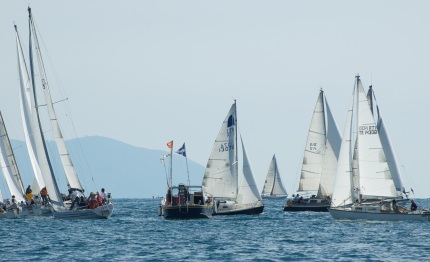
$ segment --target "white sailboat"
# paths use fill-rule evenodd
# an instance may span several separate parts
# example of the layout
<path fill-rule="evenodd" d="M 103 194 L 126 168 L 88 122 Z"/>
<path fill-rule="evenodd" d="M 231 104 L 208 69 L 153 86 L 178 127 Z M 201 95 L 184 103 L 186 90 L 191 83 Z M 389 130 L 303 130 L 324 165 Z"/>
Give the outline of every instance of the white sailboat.
<path fill-rule="evenodd" d="M 284 211 L 304 211 L 327 212 L 330 205 L 330 201 L 333 191 L 336 173 L 338 156 L 341 142 L 340 134 L 330 109 L 323 90 L 321 89 L 315 106 L 308 133 L 301 170 L 299 185 L 297 192 L 302 195 L 302 198 L 289 199 L 284 206 Z M 303 198 L 306 194 L 311 195 L 311 197 Z"/>
<path fill-rule="evenodd" d="M 20 216 L 37 215 L 41 215 L 41 208 L 39 203 L 38 205 L 35 201 L 27 200 L 25 197 L 25 191 L 12 148 L 5 125 L 1 112 L 0 113 L 0 163 L 2 168 L 2 172 L 10 192 L 11 196 L 14 196 L 15 200 L 19 204 L 18 215 Z"/>
<path fill-rule="evenodd" d="M 394 154 L 389 139 L 378 110 L 378 125 L 374 118 L 373 111 L 373 100 L 367 97 L 359 76 L 357 76 L 344 130 L 335 185 L 331 206 L 329 211 L 334 219 L 360 219 L 386 221 L 411 220 L 429 220 L 430 212 L 422 210 L 410 210 L 396 206 L 398 202 L 405 201 L 403 197 L 404 189 L 398 168 L 393 168 L 396 164 Z"/>
<path fill-rule="evenodd" d="M 215 141 L 207 165 L 202 185 L 203 191 L 206 196 L 214 198 L 214 215 L 252 214 L 258 214 L 263 212 L 264 205 L 255 182 L 242 139 L 241 138 L 242 148 L 242 161 L 243 165 L 242 172 L 239 174 L 239 162 L 237 140 L 237 119 L 236 102 L 235 100 L 222 124 L 221 128 Z"/>
<path fill-rule="evenodd" d="M 285 197 L 287 196 L 287 192 L 282 181 L 277 164 L 276 157 L 277 156 L 273 155 L 267 174 L 263 190 L 261 194 L 263 198 L 274 198 Z"/>
<path fill-rule="evenodd" d="M 60 157 L 66 176 L 68 189 L 84 192 L 78 177 L 74 168 L 59 126 L 53 105 L 47 78 L 38 41 L 31 10 L 32 9 L 28 8 L 29 15 L 30 37 L 29 55 L 30 63 L 30 75 L 28 72 L 24 57 L 20 40 L 16 26 L 15 25 L 16 33 L 20 81 L 20 96 L 21 112 L 28 151 L 35 176 L 39 188 L 46 188 L 48 192 L 52 210 L 55 218 L 73 219 L 78 218 L 106 218 L 110 217 L 113 211 L 113 205 L 110 201 L 96 208 L 92 209 L 86 207 L 70 210 L 65 205 L 59 190 L 51 164 L 41 124 L 39 109 L 39 104 L 37 100 L 35 84 L 35 69 L 33 61 L 33 44 L 38 62 L 39 74 L 44 92 L 44 96 L 52 130 Z"/>

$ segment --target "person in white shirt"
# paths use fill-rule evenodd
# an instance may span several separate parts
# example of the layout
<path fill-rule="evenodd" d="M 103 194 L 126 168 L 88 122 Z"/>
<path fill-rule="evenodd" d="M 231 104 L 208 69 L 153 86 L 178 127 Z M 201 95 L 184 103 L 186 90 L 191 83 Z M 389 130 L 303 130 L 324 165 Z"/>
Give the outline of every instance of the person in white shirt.
<path fill-rule="evenodd" d="M 101 189 L 102 202 L 105 203 L 108 201 L 107 196 L 107 195 L 104 188 Z"/>

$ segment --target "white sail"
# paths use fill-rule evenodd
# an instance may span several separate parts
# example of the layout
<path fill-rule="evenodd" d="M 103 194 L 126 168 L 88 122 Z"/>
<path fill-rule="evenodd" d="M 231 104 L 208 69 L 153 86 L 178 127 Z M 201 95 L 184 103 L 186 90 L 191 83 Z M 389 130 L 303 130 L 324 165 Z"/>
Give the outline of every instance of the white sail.
<path fill-rule="evenodd" d="M 286 190 L 283 184 L 282 180 L 280 176 L 279 170 L 277 165 L 276 156 L 274 155 L 270 164 L 267 174 L 264 186 L 262 193 L 263 197 L 264 195 L 273 196 L 286 196 L 287 194 Z"/>
<path fill-rule="evenodd" d="M 305 148 L 298 191 L 317 191 L 319 187 L 324 157 L 326 146 L 325 147 L 326 139 L 326 132 L 324 110 L 323 92 L 320 92 L 312 117 Z"/>
<path fill-rule="evenodd" d="M 277 170 L 276 169 L 276 160 L 274 155 L 273 157 L 269 167 L 266 177 L 265 183 L 263 188 L 262 195 L 271 195 L 275 182 L 275 174 Z"/>
<path fill-rule="evenodd" d="M 359 180 L 359 187 L 357 187 L 361 196 L 377 196 L 396 197 L 398 196 L 391 175 L 379 135 L 379 133 L 369 105 L 366 94 L 360 80 L 358 78 L 357 83 L 357 149 Z"/>
<path fill-rule="evenodd" d="M 332 196 L 334 188 L 335 179 L 337 170 L 337 166 L 339 154 L 341 143 L 341 138 L 340 133 L 335 122 L 327 101 L 324 95 L 324 100 L 326 119 L 326 140 L 325 145 L 326 147 L 323 162 L 322 170 L 319 187 L 318 194 L 319 197 Z"/>
<path fill-rule="evenodd" d="M 51 96 L 47 78 L 43 62 L 37 37 L 36 30 L 34 26 L 32 16 L 30 16 L 30 25 L 33 32 L 34 38 L 35 49 L 36 51 L 42 85 L 44 91 L 46 103 L 54 136 L 60 156 L 61 162 L 63 166 L 68 183 L 68 187 L 76 189 L 83 191 L 83 189 L 71 160 L 70 155 L 67 148 L 58 123 Z"/>
<path fill-rule="evenodd" d="M 377 126 L 379 134 L 388 165 L 390 170 L 395 187 L 399 195 L 405 191 L 399 167 L 398 168 L 397 161 L 395 155 L 394 150 L 390 141 L 389 136 L 383 121 L 378 105 L 376 105 L 377 117 Z M 375 114 L 373 110 L 373 100 L 374 94 L 372 86 L 370 86 L 368 91 L 367 98 L 368 98 L 370 107 L 375 119 Z M 376 102 L 376 97 L 375 100 Z"/>
<path fill-rule="evenodd" d="M 391 148 L 387 151 L 383 148 L 390 145 L 386 131 L 382 123 L 378 127 L 374 119 L 372 109 L 372 103 L 367 97 L 358 75 L 354 90 L 351 108 L 349 109 L 340 153 L 334 193 L 332 203 L 332 207 L 334 207 L 351 204 L 358 198 L 395 198 L 400 196 L 393 180 L 385 152 L 392 152 Z M 381 137 L 380 129 L 384 133 Z M 394 159 L 392 154 L 389 159 Z"/>
<path fill-rule="evenodd" d="M 30 33 L 30 48 L 30 64 L 31 80 L 28 82 L 28 75 L 26 69 L 25 62 L 23 58 L 21 46 L 17 32 L 18 58 L 20 71 L 21 85 L 20 93 L 21 101 L 21 110 L 26 137 L 27 146 L 34 171 L 40 187 L 44 187 L 40 184 L 46 186 L 52 205 L 63 206 L 63 201 L 56 182 L 52 169 L 43 135 L 42 128 L 40 123 L 38 106 L 35 94 L 34 81 L 34 72 L 32 56 L 32 49 L 31 30 Z M 20 69 L 25 68 L 25 71 Z M 38 178 L 43 177 L 43 180 Z"/>
<path fill-rule="evenodd" d="M 238 189 L 238 172 L 237 149 L 237 143 L 236 106 L 235 102 L 231 107 L 225 119 L 222 124 L 221 128 L 215 141 L 208 161 L 202 185 L 203 191 L 214 197 L 236 198 Z"/>
<path fill-rule="evenodd" d="M 38 163 L 35 150 L 38 140 L 34 139 L 34 138 L 39 130 L 37 129 L 33 131 L 32 126 L 37 126 L 37 120 L 38 122 L 37 114 L 33 111 L 35 111 L 35 105 L 33 104 L 31 83 L 26 65 L 18 32 L 16 26 L 16 39 L 18 60 L 18 64 L 20 83 L 19 97 L 20 99 L 20 108 L 26 144 L 31 164 L 33 170 L 35 175 L 35 179 L 39 187 L 45 187 L 41 169 Z M 36 134 L 32 133 L 36 131 Z"/>
<path fill-rule="evenodd" d="M 24 188 L 18 169 L 7 132 L 3 118 L 0 112 L 0 137 L 1 135 L 0 144 L 0 162 L 5 179 L 9 189 L 11 195 L 15 195 L 16 200 L 19 202 L 24 201 L 25 203 L 25 199 L 23 196 L 25 192 Z"/>
<path fill-rule="evenodd" d="M 243 157 L 243 175 L 239 189 L 237 198 L 236 203 L 240 205 L 240 204 L 244 204 L 255 203 L 261 199 L 253 174 L 247 155 L 245 149 L 243 142 L 241 137 Z"/>
<path fill-rule="evenodd" d="M 351 169 L 352 169 L 352 155 L 351 142 L 352 120 L 353 116 L 354 96 L 354 91 L 353 94 L 347 116 L 342 137 L 342 141 L 340 149 L 337 169 L 333 194 L 331 204 L 332 207 L 342 206 L 351 204 L 354 201 L 353 198 L 354 197 L 352 192 L 353 188 Z"/>

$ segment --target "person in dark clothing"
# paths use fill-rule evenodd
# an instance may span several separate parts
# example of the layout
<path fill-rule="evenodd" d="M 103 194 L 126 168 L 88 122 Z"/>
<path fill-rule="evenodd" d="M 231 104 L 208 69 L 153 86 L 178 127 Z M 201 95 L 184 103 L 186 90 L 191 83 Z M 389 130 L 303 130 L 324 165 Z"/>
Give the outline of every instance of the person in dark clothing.
<path fill-rule="evenodd" d="M 166 205 L 170 205 L 168 204 L 172 202 L 172 198 L 171 189 L 169 188 L 166 195 Z"/>
<path fill-rule="evenodd" d="M 26 195 L 32 193 L 31 187 L 30 184 L 27 188 L 25 193 Z"/>
<path fill-rule="evenodd" d="M 411 211 L 413 211 L 417 210 L 417 206 L 413 199 L 411 199 L 411 208 L 410 206 Z"/>

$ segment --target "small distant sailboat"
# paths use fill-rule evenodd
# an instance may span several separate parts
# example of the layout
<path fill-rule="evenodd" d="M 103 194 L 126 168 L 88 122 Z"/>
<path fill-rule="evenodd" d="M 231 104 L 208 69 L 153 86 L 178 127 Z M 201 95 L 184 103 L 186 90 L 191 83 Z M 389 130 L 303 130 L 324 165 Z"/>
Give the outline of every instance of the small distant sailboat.
<path fill-rule="evenodd" d="M 243 171 L 239 174 L 239 162 L 237 140 L 237 119 L 236 102 L 235 100 L 222 124 L 221 128 L 215 141 L 206 168 L 202 185 L 204 194 L 214 199 L 214 215 L 256 214 L 262 213 L 264 208 L 263 202 L 255 181 L 242 139 L 241 138 L 242 148 L 242 157 Z"/>
<path fill-rule="evenodd" d="M 411 210 L 397 205 L 408 200 L 403 197 L 403 193 L 407 197 L 389 138 L 381 117 L 378 106 L 376 105 L 378 121 L 376 121 L 373 112 L 372 89 L 367 97 L 359 76 L 357 76 L 344 130 L 334 191 L 331 206 L 329 211 L 334 219 L 348 219 L 355 220 L 359 219 L 383 221 L 418 220 L 430 221 L 430 212 L 425 210 Z"/>
<path fill-rule="evenodd" d="M 52 130 L 65 174 L 69 191 L 75 190 L 83 193 L 84 191 L 73 165 L 60 128 L 54 108 L 43 62 L 32 14 L 30 8 L 28 8 L 29 16 L 30 38 L 29 55 L 30 63 L 30 71 L 27 68 L 17 27 L 15 25 L 18 57 L 18 64 L 20 80 L 20 98 L 21 112 L 27 148 L 37 184 L 39 188 L 46 188 L 49 195 L 49 209 L 53 212 L 54 218 L 69 219 L 100 218 L 108 218 L 112 215 L 113 209 L 113 204 L 110 200 L 110 194 L 108 194 L 108 199 L 98 206 L 84 206 L 71 210 L 66 206 L 60 193 L 52 167 L 45 140 L 45 138 L 41 123 L 39 109 L 40 105 L 37 100 L 35 84 L 35 69 L 33 61 L 33 46 L 34 44 L 39 68 L 39 77 L 41 78 L 43 90 Z"/>
<path fill-rule="evenodd" d="M 262 198 L 274 198 L 287 197 L 288 195 L 281 178 L 277 164 L 276 157 L 277 156 L 273 155 L 266 178 L 263 190 L 261 194 Z"/>
<path fill-rule="evenodd" d="M 292 199 L 289 199 L 284 206 L 284 211 L 303 211 L 326 212 L 330 206 L 330 199 L 332 195 L 334 186 L 339 150 L 341 142 L 340 134 L 337 127 L 326 99 L 323 90 L 321 89 L 316 103 L 307 137 L 302 166 L 298 191 L 303 197 L 298 198 L 299 194 Z M 311 197 L 303 198 L 304 194 L 309 194 L 310 191 Z"/>
<path fill-rule="evenodd" d="M 207 198 L 203 195 L 201 186 L 193 186 L 189 185 L 189 177 L 188 180 L 188 185 L 180 184 L 176 185 L 172 185 L 173 155 L 173 140 L 166 144 L 170 149 L 170 154 L 166 156 L 162 156 L 163 163 L 165 157 L 170 157 L 170 163 L 169 174 L 167 183 L 168 185 L 168 193 L 166 194 L 166 198 L 162 199 L 159 209 L 159 215 L 167 219 L 182 219 L 205 218 L 211 218 L 213 211 L 211 198 Z M 186 153 L 185 142 L 182 147 L 176 152 L 186 158 Z"/>

